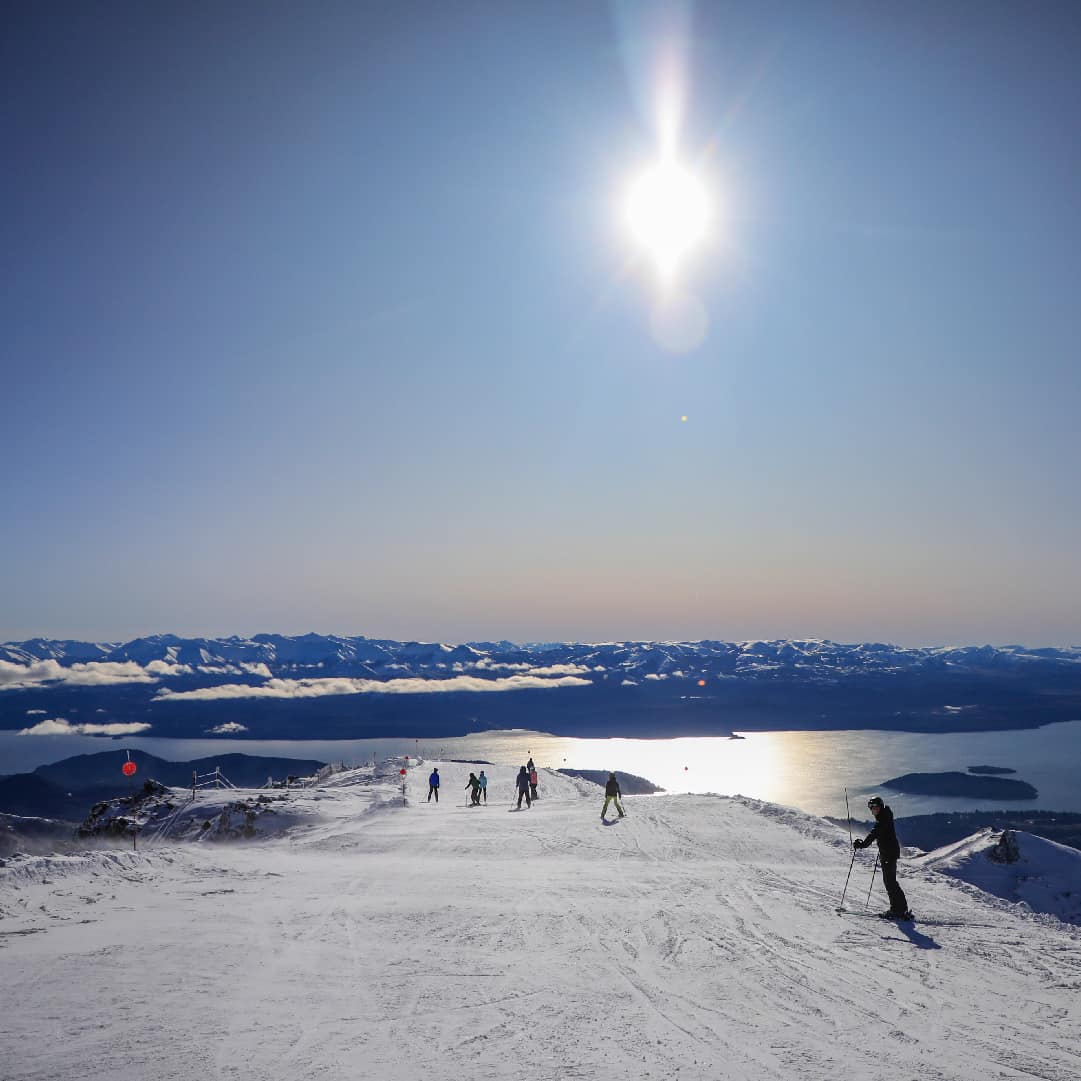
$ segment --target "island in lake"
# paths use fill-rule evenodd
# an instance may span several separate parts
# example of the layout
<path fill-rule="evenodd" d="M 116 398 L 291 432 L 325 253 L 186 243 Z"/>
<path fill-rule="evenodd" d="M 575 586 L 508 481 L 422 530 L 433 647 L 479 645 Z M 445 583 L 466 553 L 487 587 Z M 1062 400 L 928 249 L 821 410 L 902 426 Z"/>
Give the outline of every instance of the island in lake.
<path fill-rule="evenodd" d="M 935 773 L 911 773 L 882 782 L 882 787 L 909 794 L 937 796 L 1010 800 L 1028 800 L 1037 798 L 1038 790 L 1026 782 L 994 776 L 977 775 L 955 771 Z"/>

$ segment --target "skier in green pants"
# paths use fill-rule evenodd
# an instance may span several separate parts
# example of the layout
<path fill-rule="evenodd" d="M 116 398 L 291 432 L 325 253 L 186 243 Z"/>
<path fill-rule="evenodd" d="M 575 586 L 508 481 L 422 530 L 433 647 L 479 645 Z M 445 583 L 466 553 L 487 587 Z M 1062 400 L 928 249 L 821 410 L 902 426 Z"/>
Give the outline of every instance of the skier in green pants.
<path fill-rule="evenodd" d="M 601 819 L 605 818 L 608 807 L 610 801 L 613 802 L 620 818 L 625 817 L 625 813 L 620 802 L 621 796 L 621 792 L 619 783 L 614 772 L 611 772 L 605 787 L 605 799 L 601 814 Z"/>

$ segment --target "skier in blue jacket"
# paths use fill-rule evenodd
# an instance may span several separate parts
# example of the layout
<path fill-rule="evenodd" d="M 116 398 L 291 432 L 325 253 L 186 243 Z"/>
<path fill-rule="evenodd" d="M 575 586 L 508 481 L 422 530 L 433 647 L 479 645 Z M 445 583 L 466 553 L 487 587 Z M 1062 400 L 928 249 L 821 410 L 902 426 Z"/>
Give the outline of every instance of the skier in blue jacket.
<path fill-rule="evenodd" d="M 430 802 L 434 793 L 437 804 L 439 801 L 439 789 L 440 781 L 438 769 L 434 768 L 429 778 L 429 791 L 427 801 Z"/>
<path fill-rule="evenodd" d="M 481 770 L 478 779 L 479 784 L 484 803 L 486 804 L 487 800 L 486 796 L 486 792 L 488 780 L 484 770 Z"/>

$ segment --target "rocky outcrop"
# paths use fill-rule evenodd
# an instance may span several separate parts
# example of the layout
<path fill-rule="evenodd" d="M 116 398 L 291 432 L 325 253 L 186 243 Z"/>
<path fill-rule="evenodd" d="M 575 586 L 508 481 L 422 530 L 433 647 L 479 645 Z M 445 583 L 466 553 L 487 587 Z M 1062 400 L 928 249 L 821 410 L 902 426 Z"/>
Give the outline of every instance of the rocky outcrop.
<path fill-rule="evenodd" d="M 1015 832 L 1006 829 L 995 846 L 988 851 L 987 855 L 990 860 L 997 863 L 1006 864 L 1016 863 L 1020 858 L 1020 851 Z"/>

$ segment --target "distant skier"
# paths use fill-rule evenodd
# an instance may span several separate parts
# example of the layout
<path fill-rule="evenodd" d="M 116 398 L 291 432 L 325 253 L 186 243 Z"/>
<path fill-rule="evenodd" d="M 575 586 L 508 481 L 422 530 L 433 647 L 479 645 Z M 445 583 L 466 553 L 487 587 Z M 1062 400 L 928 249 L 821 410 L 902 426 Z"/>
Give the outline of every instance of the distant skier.
<path fill-rule="evenodd" d="M 538 799 L 537 789 L 538 781 L 538 775 L 535 768 L 530 768 L 529 777 L 530 791 L 531 797 L 534 801 Z"/>
<path fill-rule="evenodd" d="M 529 777 L 526 766 L 521 766 L 515 780 L 518 794 L 517 805 L 517 809 L 521 808 L 523 796 L 526 800 L 527 810 L 531 805 L 531 798 L 529 788 Z"/>
<path fill-rule="evenodd" d="M 479 805 L 481 788 L 479 780 L 474 773 L 470 772 L 468 781 L 464 787 L 471 790 L 471 805 Z"/>
<path fill-rule="evenodd" d="M 532 757 L 530 757 L 527 762 L 526 767 L 527 772 L 532 772 L 536 769 Z"/>
<path fill-rule="evenodd" d="M 430 802 L 434 793 L 437 804 L 439 801 L 439 789 L 440 781 L 438 769 L 434 768 L 429 778 L 429 791 L 427 801 Z"/>
<path fill-rule="evenodd" d="M 487 800 L 486 796 L 486 792 L 488 780 L 486 776 L 485 771 L 481 770 L 479 775 L 478 780 L 483 801 L 486 805 Z"/>
<path fill-rule="evenodd" d="M 904 893 L 897 881 L 897 865 L 900 855 L 900 847 L 895 828 L 893 812 L 880 797 L 874 796 L 868 802 L 868 807 L 875 818 L 875 825 L 866 838 L 853 840 L 853 847 L 858 850 L 868 847 L 873 841 L 877 842 L 883 883 L 890 899 L 890 910 L 879 914 L 884 918 L 908 920 L 913 918 Z"/>
<path fill-rule="evenodd" d="M 610 802 L 613 802 L 620 818 L 625 817 L 625 813 L 621 805 L 621 789 L 615 773 L 611 772 L 605 787 L 605 799 L 600 818 L 604 819 Z"/>

